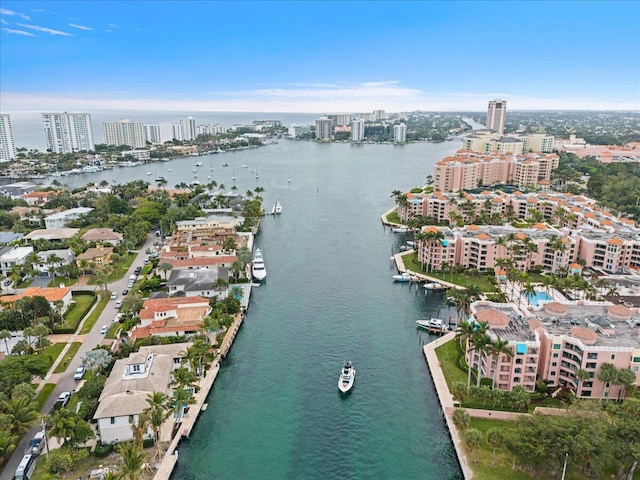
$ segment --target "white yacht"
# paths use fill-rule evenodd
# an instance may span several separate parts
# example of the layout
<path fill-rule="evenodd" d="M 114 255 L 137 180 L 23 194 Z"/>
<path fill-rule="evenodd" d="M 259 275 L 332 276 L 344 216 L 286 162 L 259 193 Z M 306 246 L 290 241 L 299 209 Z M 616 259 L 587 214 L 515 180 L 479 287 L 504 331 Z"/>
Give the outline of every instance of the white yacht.
<path fill-rule="evenodd" d="M 261 251 L 258 247 L 255 252 L 254 257 L 252 263 L 252 275 L 255 280 L 260 281 L 264 280 L 266 278 L 267 274 L 263 258 L 261 252 Z"/>
<path fill-rule="evenodd" d="M 417 320 L 416 323 L 418 327 L 423 328 L 429 331 L 439 333 L 443 333 L 447 331 L 447 327 L 441 319 L 437 318 L 432 318 L 429 320 Z"/>
<path fill-rule="evenodd" d="M 339 390 L 343 393 L 347 393 L 352 387 L 354 383 L 356 372 L 352 365 L 351 361 L 345 361 L 344 365 L 342 369 L 339 377 L 338 386 Z"/>
<path fill-rule="evenodd" d="M 282 212 L 282 207 L 279 201 L 276 201 L 274 207 L 274 213 L 277 214 L 281 214 Z"/>

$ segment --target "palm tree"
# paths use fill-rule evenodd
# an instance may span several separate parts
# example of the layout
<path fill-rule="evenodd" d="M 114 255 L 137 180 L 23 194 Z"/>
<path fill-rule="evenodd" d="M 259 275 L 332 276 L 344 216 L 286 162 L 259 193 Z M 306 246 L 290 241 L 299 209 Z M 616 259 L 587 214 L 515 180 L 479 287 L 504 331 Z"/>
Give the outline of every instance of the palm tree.
<path fill-rule="evenodd" d="M 160 454 L 160 430 L 163 423 L 169 416 L 171 413 L 170 398 L 163 393 L 156 391 L 147 396 L 147 402 L 149 405 L 143 412 L 149 420 L 152 429 L 154 433 L 154 437 L 156 449 L 156 454 Z"/>
<path fill-rule="evenodd" d="M 575 376 L 577 380 L 576 391 L 576 395 L 579 395 L 580 391 L 581 383 L 582 385 L 583 381 L 589 379 L 591 376 L 590 372 L 584 369 L 580 368 L 575 371 Z"/>
<path fill-rule="evenodd" d="M 482 377 L 482 362 L 484 357 L 492 351 L 493 345 L 489 336 L 485 334 L 481 334 L 476 331 L 476 333 L 472 339 L 472 344 L 474 351 L 478 353 L 477 379 L 476 387 L 480 388 L 480 381 Z"/>
<path fill-rule="evenodd" d="M 130 441 L 119 444 L 117 448 L 118 452 L 122 457 L 122 463 L 119 470 L 119 478 L 123 480 L 137 480 L 143 475 L 142 466 L 144 462 L 144 454 L 136 442 Z"/>
<path fill-rule="evenodd" d="M 170 383 L 171 387 L 177 387 L 177 389 L 184 389 L 195 390 L 197 383 L 198 379 L 194 371 L 181 367 L 172 372 L 172 379 Z"/>
<path fill-rule="evenodd" d="M 213 288 L 216 291 L 220 293 L 227 289 L 228 285 L 227 281 L 226 281 L 222 278 L 218 277 L 214 283 Z M 222 298 L 219 294 L 218 297 Z"/>
<path fill-rule="evenodd" d="M 181 420 L 184 414 L 184 410 L 186 406 L 196 403 L 191 391 L 182 388 L 178 388 L 180 389 L 175 390 L 173 399 L 173 413 L 175 420 L 174 426 L 176 426 Z"/>
<path fill-rule="evenodd" d="M 12 333 L 8 330 L 1 330 L 0 333 L 0 341 L 4 341 L 6 354 L 9 356 L 10 352 L 8 348 L 8 339 L 12 338 Z"/>
<path fill-rule="evenodd" d="M 27 396 L 15 396 L 7 400 L 2 401 L 2 409 L 3 413 L 10 420 L 11 432 L 15 434 L 21 435 L 27 432 L 32 425 L 38 420 L 39 415 L 37 403 Z"/>
<path fill-rule="evenodd" d="M 471 341 L 475 333 L 474 330 L 474 324 L 467 321 L 463 321 L 460 325 L 460 327 L 457 332 L 456 335 L 458 342 L 461 346 L 464 344 L 465 354 L 465 359 L 467 359 L 470 351 Z M 467 385 L 467 389 L 469 388 L 471 379 L 471 367 L 470 362 L 467 361 L 468 374 Z"/>
<path fill-rule="evenodd" d="M 509 340 L 503 340 L 498 334 L 496 340 L 492 342 L 490 353 L 492 357 L 492 362 L 491 377 L 494 381 L 494 387 L 495 385 L 495 368 L 497 367 L 498 357 L 501 355 L 505 355 L 510 358 L 513 356 L 513 352 L 509 346 Z"/>
<path fill-rule="evenodd" d="M 470 306 L 472 299 L 466 291 L 457 289 L 451 294 L 451 297 L 459 319 L 463 316 L 469 316 L 469 312 Z"/>
<path fill-rule="evenodd" d="M 50 274 L 51 272 L 53 282 L 55 285 L 55 276 L 57 272 L 57 270 L 59 266 L 63 261 L 63 259 L 59 256 L 55 254 L 50 254 L 47 258 L 47 264 Z"/>
<path fill-rule="evenodd" d="M 138 415 L 137 422 L 131 424 L 132 429 L 135 443 L 141 448 L 143 447 L 144 437 L 148 429 L 150 424 L 149 418 L 146 414 L 142 413 Z"/>
<path fill-rule="evenodd" d="M 66 444 L 67 439 L 73 440 L 75 434 L 76 422 L 77 418 L 76 414 L 65 408 L 63 408 L 55 412 L 51 418 L 52 427 L 50 431 L 50 436 L 54 437 L 61 443 L 65 442 Z"/>
<path fill-rule="evenodd" d="M 19 436 L 13 435 L 8 431 L 3 429 L 4 430 L 0 430 L 0 465 L 4 464 L 5 460 L 12 454 L 16 447 L 18 442 Z"/>
<path fill-rule="evenodd" d="M 167 280 L 167 272 L 172 270 L 173 269 L 173 265 L 171 263 L 167 262 L 161 262 L 157 267 L 158 270 L 162 271 L 164 275 L 165 281 Z"/>
<path fill-rule="evenodd" d="M 600 368 L 597 375 L 597 379 L 605 383 L 604 393 L 604 397 L 608 399 L 608 395 L 611 385 L 616 382 L 617 378 L 617 371 L 616 367 L 612 364 L 608 363 L 603 363 Z"/>

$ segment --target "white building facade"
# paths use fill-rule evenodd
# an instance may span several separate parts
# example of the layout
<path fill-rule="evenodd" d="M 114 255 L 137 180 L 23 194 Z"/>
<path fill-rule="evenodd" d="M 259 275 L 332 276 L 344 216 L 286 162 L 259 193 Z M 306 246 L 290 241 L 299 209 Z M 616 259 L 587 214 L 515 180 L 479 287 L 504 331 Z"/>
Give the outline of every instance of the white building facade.
<path fill-rule="evenodd" d="M 9 114 L 2 114 L 0 117 L 0 162 L 7 162 L 15 159 L 17 155 L 13 136 L 10 118 Z"/>
<path fill-rule="evenodd" d="M 507 101 L 497 99 L 489 102 L 486 120 L 486 125 L 488 129 L 495 130 L 499 135 L 503 135 L 506 112 Z"/>
<path fill-rule="evenodd" d="M 353 120 L 351 123 L 351 141 L 360 142 L 364 140 L 364 135 L 365 125 L 363 120 Z"/>
<path fill-rule="evenodd" d="M 146 138 L 144 126 L 142 122 L 133 122 L 128 119 L 122 119 L 118 122 L 103 122 L 103 131 L 106 145 L 113 145 L 117 146 L 122 145 L 127 145 L 136 148 L 140 148 L 146 146 Z"/>
<path fill-rule="evenodd" d="M 42 113 L 43 124 L 45 132 L 47 146 L 47 150 L 56 153 L 71 153 L 79 151 L 91 151 L 95 150 L 90 113 L 65 113 Z"/>
<path fill-rule="evenodd" d="M 398 125 L 394 125 L 393 130 L 394 139 L 394 143 L 405 143 L 406 141 L 406 124 L 402 123 Z"/>
<path fill-rule="evenodd" d="M 196 125 L 194 117 L 189 116 L 189 117 L 180 120 L 180 125 L 182 133 L 182 140 L 186 141 L 190 141 L 195 140 L 196 136 Z"/>

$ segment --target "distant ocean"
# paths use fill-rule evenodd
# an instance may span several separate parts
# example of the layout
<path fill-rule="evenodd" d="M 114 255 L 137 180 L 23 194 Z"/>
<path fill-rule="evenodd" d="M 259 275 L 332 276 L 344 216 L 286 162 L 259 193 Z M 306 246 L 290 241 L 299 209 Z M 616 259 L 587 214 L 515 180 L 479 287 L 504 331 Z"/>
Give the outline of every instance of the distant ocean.
<path fill-rule="evenodd" d="M 162 122 L 170 122 L 178 125 L 180 119 L 192 115 L 196 120 L 196 125 L 211 124 L 221 124 L 229 127 L 235 124 L 250 124 L 255 120 L 264 120 L 268 119 L 279 120 L 286 126 L 293 124 L 311 124 L 322 114 L 316 113 L 291 113 L 239 112 L 176 112 L 99 110 L 101 111 L 90 111 L 94 138 L 94 143 L 99 144 L 104 142 L 102 122 L 112 122 L 124 118 L 149 124 L 156 124 Z M 13 134 L 16 148 L 24 147 L 31 149 L 46 150 L 46 144 L 41 114 L 41 112 L 22 112 L 10 113 Z M 81 112 L 73 109 L 72 113 Z"/>

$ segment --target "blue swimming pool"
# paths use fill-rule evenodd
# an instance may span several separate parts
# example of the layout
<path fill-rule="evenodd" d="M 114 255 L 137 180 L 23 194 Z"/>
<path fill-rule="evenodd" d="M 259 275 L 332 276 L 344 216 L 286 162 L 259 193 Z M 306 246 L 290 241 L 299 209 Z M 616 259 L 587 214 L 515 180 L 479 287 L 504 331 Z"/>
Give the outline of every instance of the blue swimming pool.
<path fill-rule="evenodd" d="M 528 300 L 530 304 L 536 307 L 537 307 L 540 301 L 545 301 L 552 300 L 552 298 L 544 292 L 537 292 L 534 294 L 525 294 L 525 296 Z"/>

